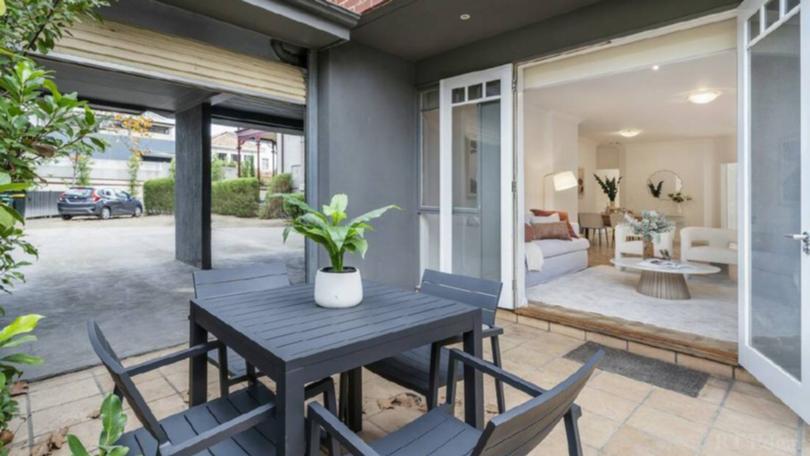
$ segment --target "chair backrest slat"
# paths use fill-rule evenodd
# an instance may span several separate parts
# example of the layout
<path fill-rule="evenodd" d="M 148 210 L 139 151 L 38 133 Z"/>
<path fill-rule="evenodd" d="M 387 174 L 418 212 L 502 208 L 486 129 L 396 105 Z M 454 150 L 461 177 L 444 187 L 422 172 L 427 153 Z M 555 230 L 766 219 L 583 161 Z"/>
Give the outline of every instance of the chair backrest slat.
<path fill-rule="evenodd" d="M 275 262 L 227 269 L 195 271 L 193 274 L 195 297 L 200 298 L 209 298 L 247 292 L 268 290 L 290 285 L 285 263 Z"/>
<path fill-rule="evenodd" d="M 495 323 L 495 316 L 502 288 L 502 282 L 446 273 L 428 269 L 423 274 L 420 291 L 429 295 L 452 300 L 478 307 L 482 309 L 482 322 L 492 327 Z"/>
<path fill-rule="evenodd" d="M 552 389 L 502 414 L 492 418 L 484 430 L 473 453 L 474 456 L 522 456 L 528 454 L 550 433 L 571 407 L 604 354 L 601 350 L 572 375 Z"/>
<path fill-rule="evenodd" d="M 110 374 L 119 393 L 127 400 L 136 416 L 147 431 L 161 444 L 167 442 L 168 438 L 155 416 L 140 393 L 118 357 L 112 348 L 96 322 L 91 320 L 87 325 L 89 338 L 92 347 Z"/>

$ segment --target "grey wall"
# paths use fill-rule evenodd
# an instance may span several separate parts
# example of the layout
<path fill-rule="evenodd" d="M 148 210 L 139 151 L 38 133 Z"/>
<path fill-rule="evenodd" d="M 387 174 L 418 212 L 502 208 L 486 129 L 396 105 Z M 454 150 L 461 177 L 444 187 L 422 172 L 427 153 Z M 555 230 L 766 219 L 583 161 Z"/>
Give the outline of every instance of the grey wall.
<path fill-rule="evenodd" d="M 319 158 L 318 195 L 322 204 L 334 193 L 348 193 L 350 217 L 387 204 L 398 204 L 404 210 L 391 212 L 374 222 L 375 231 L 368 233 L 369 250 L 364 261 L 357 258 L 347 258 L 347 264 L 360 266 L 364 278 L 407 287 L 415 286 L 418 280 L 418 219 L 416 211 L 417 159 L 417 95 L 414 83 L 414 66 L 403 60 L 360 45 L 349 43 L 320 53 L 318 65 L 318 154 Z M 321 265 L 327 261 L 319 248 Z"/>
<path fill-rule="evenodd" d="M 739 0 L 606 0 L 538 23 L 464 46 L 420 61 L 416 67 L 416 82 L 420 85 L 431 83 L 444 78 L 482 69 L 556 53 L 670 24 L 716 12 L 726 11 L 739 5 Z"/>
<path fill-rule="evenodd" d="M 175 254 L 177 260 L 205 269 L 211 269 L 211 158 L 210 135 L 210 105 L 204 104 L 176 113 L 175 192 Z"/>

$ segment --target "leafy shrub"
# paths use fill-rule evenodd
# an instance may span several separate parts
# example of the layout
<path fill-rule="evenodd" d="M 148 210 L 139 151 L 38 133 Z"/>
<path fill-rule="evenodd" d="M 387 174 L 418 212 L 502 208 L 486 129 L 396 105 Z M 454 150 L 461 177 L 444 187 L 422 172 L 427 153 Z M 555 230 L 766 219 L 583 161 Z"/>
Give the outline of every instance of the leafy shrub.
<path fill-rule="evenodd" d="M 303 211 L 297 206 L 289 203 L 280 196 L 276 196 L 274 197 L 268 196 L 265 201 L 261 206 L 259 212 L 259 218 L 264 219 L 277 219 L 284 218 L 291 219 L 303 215 Z M 305 195 L 302 193 L 295 193 L 288 196 L 302 202 L 305 202 Z"/>
<path fill-rule="evenodd" d="M 143 193 L 145 209 L 148 214 L 171 214 L 174 210 L 174 178 L 168 177 L 148 180 L 144 182 L 143 189 Z"/>
<path fill-rule="evenodd" d="M 292 193 L 293 187 L 293 181 L 291 173 L 282 173 L 274 176 L 271 180 L 269 185 L 269 189 L 272 194 L 281 193 Z"/>
<path fill-rule="evenodd" d="M 259 213 L 259 217 L 263 219 L 274 219 L 290 217 L 289 213 L 285 209 L 295 210 L 295 208 L 284 203 L 280 196 L 271 196 L 269 195 L 287 194 L 292 192 L 293 186 L 292 175 L 289 173 L 282 173 L 273 177 L 270 182 L 268 195 L 260 209 Z"/>
<path fill-rule="evenodd" d="M 238 178 L 215 182 L 212 186 L 212 212 L 216 214 L 227 215 L 234 215 L 238 217 L 256 217 L 259 207 L 259 181 L 255 178 Z"/>
<path fill-rule="evenodd" d="M 211 178 L 212 182 L 220 181 L 225 179 L 225 169 L 224 169 L 227 165 L 225 161 L 219 158 L 212 160 L 211 169 Z"/>
<path fill-rule="evenodd" d="M 98 441 L 97 456 L 126 456 L 129 450 L 127 447 L 115 444 L 123 435 L 126 425 L 127 417 L 123 410 L 123 406 L 119 397 L 113 394 L 108 394 L 103 401 L 100 410 L 102 429 Z M 91 454 L 77 436 L 73 434 L 67 434 L 67 440 L 70 452 L 72 456 L 91 456 Z"/>

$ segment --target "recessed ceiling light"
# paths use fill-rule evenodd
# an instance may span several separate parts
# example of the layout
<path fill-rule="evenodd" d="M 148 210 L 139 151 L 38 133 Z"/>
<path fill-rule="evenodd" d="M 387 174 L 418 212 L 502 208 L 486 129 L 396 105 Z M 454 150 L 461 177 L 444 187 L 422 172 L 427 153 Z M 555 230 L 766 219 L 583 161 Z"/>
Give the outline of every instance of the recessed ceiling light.
<path fill-rule="evenodd" d="M 696 91 L 689 94 L 688 98 L 691 103 L 698 104 L 705 104 L 709 103 L 713 101 L 721 95 L 721 93 L 719 90 L 707 89 L 703 89 Z"/>
<path fill-rule="evenodd" d="M 658 65 L 654 65 L 651 67 L 652 71 L 658 71 L 660 68 L 660 66 Z"/>
<path fill-rule="evenodd" d="M 631 138 L 637 136 L 642 132 L 638 129 L 634 129 L 630 128 L 631 129 L 624 129 L 619 131 L 618 134 L 626 138 Z"/>
<path fill-rule="evenodd" d="M 471 15 L 467 13 L 462 13 L 464 14 L 460 14 L 460 18 L 462 21 L 466 21 L 470 19 L 471 17 Z"/>

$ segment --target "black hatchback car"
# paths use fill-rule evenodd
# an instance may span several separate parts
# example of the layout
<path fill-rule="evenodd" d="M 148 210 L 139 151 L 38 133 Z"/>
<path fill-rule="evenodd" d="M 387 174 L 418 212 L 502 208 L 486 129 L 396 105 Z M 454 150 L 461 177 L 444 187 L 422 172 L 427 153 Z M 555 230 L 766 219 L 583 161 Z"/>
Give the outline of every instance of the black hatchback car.
<path fill-rule="evenodd" d="M 77 216 L 93 216 L 103 219 L 109 219 L 115 216 L 128 215 L 138 217 L 143 214 L 143 205 L 141 201 L 124 191 L 110 188 L 74 187 L 59 195 L 57 206 L 59 214 L 63 219 L 68 220 Z"/>

